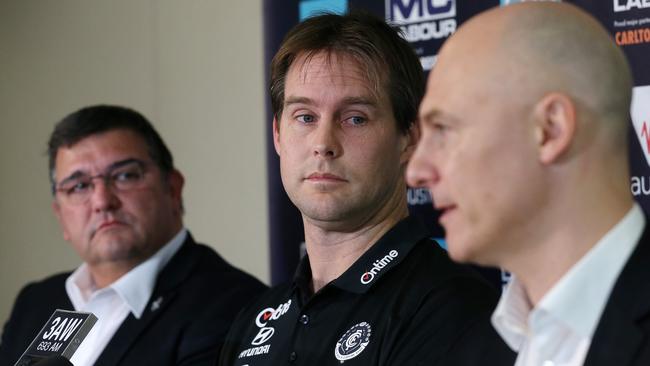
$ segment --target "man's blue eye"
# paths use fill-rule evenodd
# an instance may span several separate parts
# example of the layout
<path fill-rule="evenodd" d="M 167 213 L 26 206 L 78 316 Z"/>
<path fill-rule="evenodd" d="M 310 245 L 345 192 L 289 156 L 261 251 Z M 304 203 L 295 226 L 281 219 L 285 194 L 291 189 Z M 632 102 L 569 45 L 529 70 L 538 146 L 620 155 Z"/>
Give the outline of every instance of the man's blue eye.
<path fill-rule="evenodd" d="M 314 116 L 305 114 L 306 115 L 301 115 L 297 117 L 297 119 L 299 122 L 306 123 L 311 123 L 315 121 L 315 120 Z"/>
<path fill-rule="evenodd" d="M 355 125 L 360 125 L 365 123 L 366 122 L 366 118 L 359 116 L 354 116 L 347 119 L 347 122 L 348 120 L 350 124 Z"/>

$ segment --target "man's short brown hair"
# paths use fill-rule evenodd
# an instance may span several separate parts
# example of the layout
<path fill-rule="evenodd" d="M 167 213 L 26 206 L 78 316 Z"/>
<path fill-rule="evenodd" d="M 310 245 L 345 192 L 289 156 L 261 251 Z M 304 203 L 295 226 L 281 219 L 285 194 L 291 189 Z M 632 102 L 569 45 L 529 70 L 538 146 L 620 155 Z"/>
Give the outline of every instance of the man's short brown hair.
<path fill-rule="evenodd" d="M 398 31 L 379 18 L 363 12 L 354 12 L 347 15 L 325 14 L 310 18 L 292 28 L 285 37 L 271 64 L 270 90 L 273 115 L 279 121 L 283 110 L 285 82 L 288 71 L 295 60 L 304 56 L 306 60 L 321 52 L 351 57 L 363 68 L 367 71 L 367 77 L 375 93 L 385 92 L 389 98 L 398 129 L 405 134 L 416 119 L 419 104 L 424 92 L 425 82 L 422 67 L 410 44 L 399 35 Z"/>

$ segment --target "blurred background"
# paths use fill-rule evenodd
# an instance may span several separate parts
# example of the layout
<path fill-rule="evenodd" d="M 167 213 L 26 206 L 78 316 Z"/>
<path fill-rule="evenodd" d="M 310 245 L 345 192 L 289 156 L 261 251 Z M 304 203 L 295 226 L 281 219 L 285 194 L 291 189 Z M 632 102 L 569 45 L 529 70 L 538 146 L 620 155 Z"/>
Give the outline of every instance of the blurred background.
<path fill-rule="evenodd" d="M 173 153 L 176 165 L 185 175 L 185 223 L 197 240 L 212 246 L 230 262 L 269 283 L 265 129 L 264 98 L 265 94 L 261 0 L 231 1 L 195 0 L 190 1 L 140 0 L 85 1 L 81 0 L 38 1 L 0 0 L 0 172 L 0 323 L 4 325 L 16 295 L 23 285 L 58 272 L 74 269 L 81 262 L 62 236 L 52 211 L 47 175 L 46 143 L 55 123 L 67 114 L 87 105 L 102 103 L 125 105 L 138 110 L 151 120 Z"/>

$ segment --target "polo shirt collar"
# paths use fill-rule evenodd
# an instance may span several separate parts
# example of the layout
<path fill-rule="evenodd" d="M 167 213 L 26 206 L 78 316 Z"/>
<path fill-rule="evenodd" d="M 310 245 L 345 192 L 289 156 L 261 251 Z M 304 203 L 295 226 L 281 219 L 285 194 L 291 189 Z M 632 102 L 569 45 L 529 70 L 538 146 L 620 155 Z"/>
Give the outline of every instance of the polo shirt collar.
<path fill-rule="evenodd" d="M 420 240 L 429 236 L 428 230 L 413 217 L 407 217 L 399 222 L 387 232 L 373 245 L 349 268 L 340 276 L 326 286 L 334 286 L 343 290 L 360 294 L 365 293 L 387 273 L 404 259 Z M 299 264 L 294 279 L 294 284 L 303 294 L 309 293 L 311 286 L 311 269 L 309 263 L 308 255 L 305 255 Z"/>

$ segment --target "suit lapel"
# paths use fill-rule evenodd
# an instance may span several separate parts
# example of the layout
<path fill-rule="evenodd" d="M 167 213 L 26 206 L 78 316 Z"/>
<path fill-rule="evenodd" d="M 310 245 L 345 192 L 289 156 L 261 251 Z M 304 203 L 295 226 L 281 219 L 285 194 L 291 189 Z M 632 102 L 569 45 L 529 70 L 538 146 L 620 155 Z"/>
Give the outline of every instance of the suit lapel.
<path fill-rule="evenodd" d="M 190 274 L 198 258 L 195 251 L 195 243 L 189 232 L 187 238 L 182 246 L 160 273 L 150 299 L 140 319 L 137 319 L 130 313 L 110 341 L 98 359 L 95 365 L 117 365 L 136 342 L 142 333 L 159 317 L 163 314 L 175 300 L 179 287 Z"/>
<path fill-rule="evenodd" d="M 620 275 L 613 289 L 595 332 L 584 366 L 626 366 L 633 365 L 634 359 L 647 337 L 644 331 L 638 322 L 650 313 L 650 259 L 650 230 L 647 223 L 646 228 L 637 246 Z"/>

